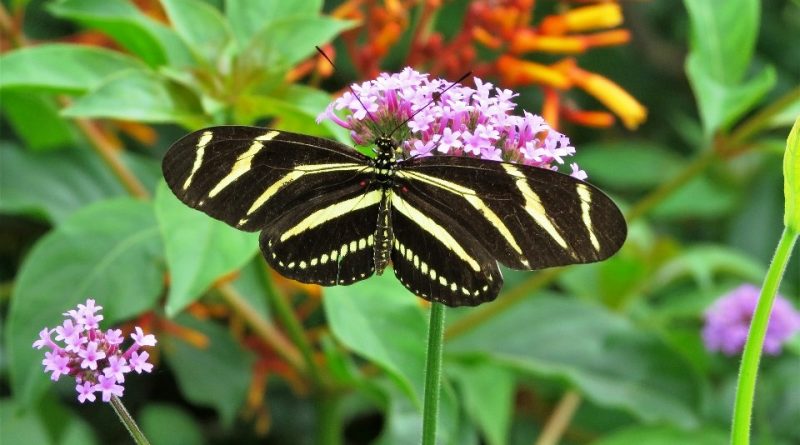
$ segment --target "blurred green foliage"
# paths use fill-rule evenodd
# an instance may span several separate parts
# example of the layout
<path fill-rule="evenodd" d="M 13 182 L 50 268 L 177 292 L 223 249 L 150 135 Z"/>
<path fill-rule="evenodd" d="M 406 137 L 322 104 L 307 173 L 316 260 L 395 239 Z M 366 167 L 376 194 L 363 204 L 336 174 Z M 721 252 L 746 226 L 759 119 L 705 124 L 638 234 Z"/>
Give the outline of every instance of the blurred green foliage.
<path fill-rule="evenodd" d="M 312 291 L 275 280 L 256 253 L 257 240 L 181 205 L 161 184 L 159 162 L 169 143 L 191 128 L 228 123 L 260 124 L 347 140 L 346 132 L 333 125 L 313 122 L 332 97 L 319 87 L 285 81 L 288 72 L 342 32 L 359 24 L 324 15 L 336 7 L 320 1 L 162 0 L 170 26 L 152 18 L 127 0 L 12 1 L 5 9 L 25 17 L 24 35 L 48 40 L 19 46 L 0 55 L 1 124 L 0 157 L 0 272 L 3 283 L 0 437 L 2 443 L 107 443 L 126 440 L 104 405 L 78 406 L 67 378 L 54 386 L 41 371 L 41 354 L 30 347 L 41 327 L 58 325 L 62 312 L 90 296 L 104 306 L 107 327 L 151 312 L 159 319 L 160 357 L 156 375 L 129 381 L 125 399 L 155 444 L 220 443 L 418 443 L 420 426 L 427 311 L 391 276 L 376 277 L 353 286 L 326 288 L 318 308 Z M 626 4 L 626 16 L 635 23 L 634 46 L 586 55 L 586 64 L 627 86 L 650 110 L 649 122 L 637 133 L 564 128 L 579 148 L 578 160 L 594 182 L 610 191 L 632 217 L 629 242 L 611 261 L 541 275 L 508 271 L 504 298 L 520 301 L 508 309 L 449 309 L 440 444 L 531 444 L 561 398 L 570 393 L 582 400 L 562 443 L 711 445 L 726 443 L 737 361 L 704 351 L 699 333 L 704 309 L 719 295 L 742 282 L 760 283 L 782 225 L 781 157 L 788 127 L 800 113 L 800 13 L 797 1 L 684 0 L 685 11 L 670 1 Z M 795 339 L 782 356 L 764 360 L 754 418 L 756 444 L 787 444 L 800 442 L 800 340 Z M 187 308 L 199 301 L 236 307 L 231 326 Z M 62 42 L 75 29 L 95 31 L 107 39 L 107 47 Z M 268 343 L 269 334 L 244 335 L 234 327 L 243 320 L 251 326 L 271 326 L 290 347 Z M 781 292 L 798 303 L 800 271 L 796 257 L 789 267 Z M 122 120 L 151 125 L 157 142 L 121 130 Z M 99 142 L 83 124 L 120 137 Z M 204 347 L 186 340 L 185 330 L 209 341 Z M 335 77 L 326 84 L 332 88 L 357 80 Z M 285 318 L 287 301 L 302 318 Z M 524 96 L 521 101 L 532 108 L 537 99 Z M 300 339 L 292 333 L 292 323 L 300 323 Z M 450 27 L 442 16 L 436 26 Z"/>

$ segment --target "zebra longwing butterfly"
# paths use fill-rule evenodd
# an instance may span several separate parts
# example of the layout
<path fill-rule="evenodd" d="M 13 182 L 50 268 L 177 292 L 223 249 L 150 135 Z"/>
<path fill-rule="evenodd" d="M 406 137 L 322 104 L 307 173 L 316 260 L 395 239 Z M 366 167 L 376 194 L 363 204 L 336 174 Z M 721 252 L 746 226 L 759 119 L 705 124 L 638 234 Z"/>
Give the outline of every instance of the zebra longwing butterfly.
<path fill-rule="evenodd" d="M 260 231 L 260 248 L 268 263 L 282 275 L 308 284 L 348 285 L 382 272 L 390 264 L 401 283 L 419 297 L 453 306 L 476 305 L 496 298 L 504 280 L 497 262 L 514 269 L 528 270 L 602 260 L 614 254 L 624 242 L 627 230 L 623 216 L 612 200 L 594 186 L 562 173 L 525 165 L 459 156 L 435 156 L 398 159 L 399 143 L 384 135 L 375 140 L 375 159 L 333 140 L 271 129 L 243 126 L 218 126 L 200 130 L 183 137 L 170 148 L 163 161 L 163 173 L 171 190 L 184 203 L 243 231 Z"/>

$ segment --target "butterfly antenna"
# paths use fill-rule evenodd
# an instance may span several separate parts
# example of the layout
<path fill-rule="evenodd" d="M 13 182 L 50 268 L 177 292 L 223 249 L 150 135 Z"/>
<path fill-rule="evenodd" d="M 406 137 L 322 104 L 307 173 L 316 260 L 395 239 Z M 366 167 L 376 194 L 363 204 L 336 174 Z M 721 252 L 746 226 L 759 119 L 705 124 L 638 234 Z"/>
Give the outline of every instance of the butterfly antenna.
<path fill-rule="evenodd" d="M 453 82 L 440 92 L 436 92 L 432 94 L 433 98 L 425 105 L 415 112 L 405 120 L 396 127 L 389 135 L 390 138 L 392 134 L 411 120 L 419 113 L 425 109 L 432 104 L 439 101 L 444 93 L 453 87 L 457 85 L 462 81 L 473 74 L 469 71 L 464 74 L 457 80 Z"/>
<path fill-rule="evenodd" d="M 362 106 L 367 115 L 373 123 L 377 126 L 377 121 L 367 108 L 358 95 L 357 95 L 352 87 L 349 83 L 347 86 L 351 93 Z M 329 57 L 319 46 L 315 46 L 315 49 L 328 61 L 335 71 L 337 70 L 335 65 Z M 377 135 L 377 127 L 372 129 Z"/>

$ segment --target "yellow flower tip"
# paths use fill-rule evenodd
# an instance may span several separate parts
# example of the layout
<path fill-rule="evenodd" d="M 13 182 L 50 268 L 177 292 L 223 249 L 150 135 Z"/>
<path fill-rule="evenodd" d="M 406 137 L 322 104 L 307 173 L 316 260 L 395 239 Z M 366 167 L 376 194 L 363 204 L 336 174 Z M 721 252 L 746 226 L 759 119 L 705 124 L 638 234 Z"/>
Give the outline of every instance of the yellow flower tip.
<path fill-rule="evenodd" d="M 629 30 L 623 29 L 614 30 L 596 33 L 591 35 L 583 36 L 584 42 L 588 47 L 596 47 L 620 45 L 630 42 L 631 38 L 631 34 Z"/>
<path fill-rule="evenodd" d="M 565 13 L 564 16 L 567 28 L 571 32 L 580 32 L 592 30 L 613 28 L 622 24 L 623 20 L 622 10 L 619 4 L 615 3 L 602 3 L 573 9 Z"/>
<path fill-rule="evenodd" d="M 496 25 L 504 33 L 509 34 L 515 29 L 520 21 L 520 12 L 517 8 L 511 7 L 500 7 L 492 9 L 490 17 L 490 21 Z"/>
<path fill-rule="evenodd" d="M 647 118 L 647 109 L 621 87 L 609 79 L 594 73 L 588 72 L 575 67 L 569 73 L 571 78 L 575 84 L 597 99 L 621 119 L 626 128 L 631 129 L 635 129 Z"/>
<path fill-rule="evenodd" d="M 587 127 L 600 128 L 610 128 L 615 122 L 615 117 L 610 113 L 603 111 L 595 111 L 577 110 L 565 107 L 562 113 L 564 119 L 579 125 Z"/>
<path fill-rule="evenodd" d="M 515 34 L 511 44 L 511 52 L 517 54 L 525 52 L 540 52 L 560 54 L 575 54 L 585 52 L 587 46 L 582 37 L 578 36 L 560 36 L 538 35 L 534 32 L 529 30 L 521 30 Z"/>
<path fill-rule="evenodd" d="M 385 0 L 384 4 L 387 11 L 393 16 L 397 16 L 405 14 L 405 9 L 399 0 Z"/>
<path fill-rule="evenodd" d="M 570 79 L 563 73 L 555 69 L 538 63 L 521 60 L 510 56 L 502 55 L 496 62 L 498 71 L 503 78 L 504 84 L 509 86 L 533 84 L 538 84 L 564 90 L 571 86 Z"/>
<path fill-rule="evenodd" d="M 492 34 L 483 27 L 476 26 L 472 30 L 472 35 L 473 39 L 485 46 L 492 49 L 498 49 L 502 45 L 502 41 L 496 36 Z"/>

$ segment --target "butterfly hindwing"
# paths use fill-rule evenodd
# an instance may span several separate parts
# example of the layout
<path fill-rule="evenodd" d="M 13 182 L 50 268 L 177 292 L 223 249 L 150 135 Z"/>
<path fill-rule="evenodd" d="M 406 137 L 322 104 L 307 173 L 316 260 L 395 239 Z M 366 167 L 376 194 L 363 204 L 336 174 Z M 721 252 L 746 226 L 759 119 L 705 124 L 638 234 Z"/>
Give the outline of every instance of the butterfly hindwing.
<path fill-rule="evenodd" d="M 365 188 L 359 177 L 347 183 L 339 184 L 336 190 L 331 190 L 302 203 L 267 226 L 262 232 L 260 239 L 261 250 L 270 265 L 284 276 L 303 282 L 329 286 L 351 284 L 371 276 L 375 270 L 373 252 L 374 236 L 379 204 L 383 193 L 380 188 Z"/>
<path fill-rule="evenodd" d="M 474 305 L 495 299 L 503 281 L 497 262 L 478 239 L 466 229 L 444 209 L 427 200 L 425 196 L 396 189 L 391 198 L 394 239 L 391 257 L 395 275 L 409 290 L 426 299 L 444 303 L 450 306 Z"/>

